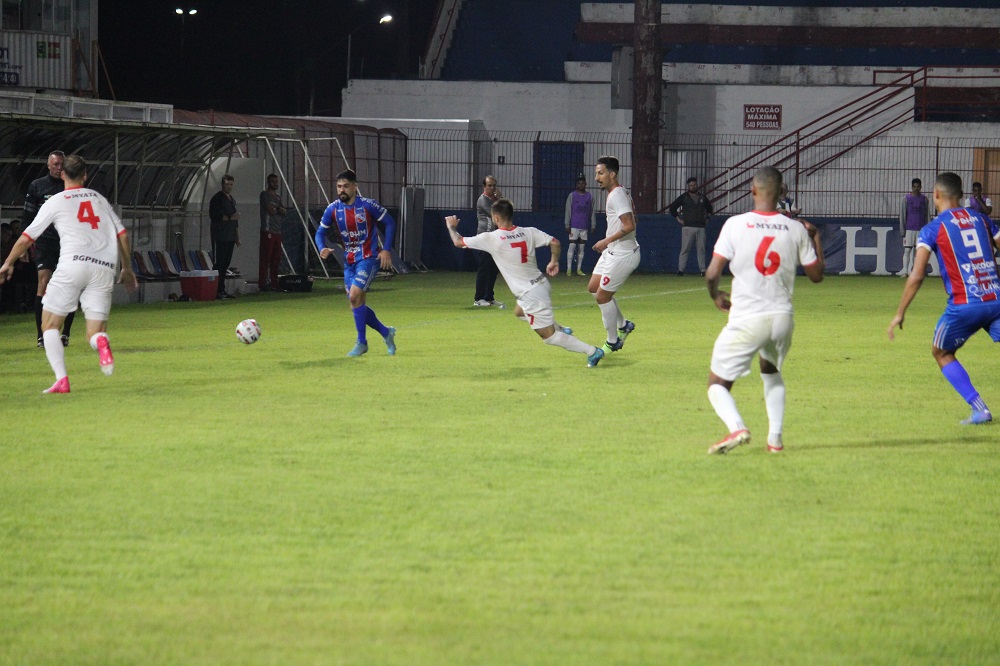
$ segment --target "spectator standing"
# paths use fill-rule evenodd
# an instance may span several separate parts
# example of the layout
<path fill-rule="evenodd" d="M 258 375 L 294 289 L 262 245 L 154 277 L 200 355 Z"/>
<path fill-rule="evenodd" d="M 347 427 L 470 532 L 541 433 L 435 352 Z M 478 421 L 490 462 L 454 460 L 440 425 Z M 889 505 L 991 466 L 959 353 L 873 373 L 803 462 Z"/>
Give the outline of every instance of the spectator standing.
<path fill-rule="evenodd" d="M 114 361 L 107 335 L 107 322 L 111 307 L 116 268 L 120 261 L 120 281 L 132 291 L 138 285 L 130 264 L 130 249 L 126 231 L 109 202 L 100 194 L 84 187 L 87 177 L 87 164 L 78 154 L 66 157 L 62 177 L 69 192 L 56 194 L 40 207 L 33 222 L 18 239 L 0 269 L 0 283 L 13 275 L 15 263 L 48 226 L 56 225 L 61 238 L 60 256 L 44 297 L 42 324 L 46 355 L 57 381 L 43 393 L 70 393 L 70 386 L 59 331 L 66 316 L 81 306 L 84 312 L 90 345 L 98 354 L 100 368 L 105 375 L 112 375 L 114 368 Z"/>
<path fill-rule="evenodd" d="M 966 198 L 965 203 L 966 207 L 991 217 L 993 208 L 991 199 L 982 195 L 982 186 L 980 182 L 974 182 L 972 186 L 972 193 L 970 197 Z"/>
<path fill-rule="evenodd" d="M 929 222 L 929 203 L 925 195 L 921 193 L 922 183 L 919 178 L 914 178 L 911 182 L 911 192 L 905 196 L 901 213 L 900 220 L 903 236 L 903 256 L 901 277 L 907 277 L 913 268 L 914 258 L 914 251 L 920 229 Z"/>
<path fill-rule="evenodd" d="M 260 291 L 278 290 L 278 273 L 282 252 L 282 224 L 287 211 L 283 204 L 279 192 L 279 177 L 275 174 L 268 174 L 267 179 L 267 188 L 261 192 L 259 197 L 261 225 L 260 236 L 258 287 Z"/>
<path fill-rule="evenodd" d="M 209 211 L 212 249 L 214 257 L 215 269 L 219 272 L 217 299 L 233 298 L 225 290 L 225 284 L 226 274 L 231 264 L 235 247 L 240 245 L 239 230 L 239 215 L 232 192 L 235 185 L 235 178 L 229 174 L 225 174 L 222 178 L 220 191 L 215 194 L 210 201 Z"/>
<path fill-rule="evenodd" d="M 587 192 L 587 180 L 582 174 L 576 181 L 576 189 L 568 195 L 565 206 L 565 227 L 568 234 L 567 265 L 567 277 L 573 274 L 572 266 L 575 253 L 577 264 L 576 274 L 580 276 L 586 275 L 582 269 L 585 248 L 585 244 L 588 239 L 588 232 L 593 233 L 596 226 L 596 216 L 593 197 L 591 193 Z"/>
<path fill-rule="evenodd" d="M 33 251 L 35 267 L 37 271 L 37 285 L 34 306 L 37 334 L 36 346 L 40 348 L 45 347 L 42 332 L 42 301 L 48 284 L 56 267 L 60 254 L 60 238 L 55 226 L 50 226 L 35 242 Z M 31 182 L 25 200 L 22 219 L 25 228 L 31 225 L 42 205 L 52 196 L 63 191 L 64 184 L 61 176 L 65 155 L 62 151 L 53 151 L 48 155 L 47 164 L 48 174 Z M 61 340 L 63 347 L 68 346 L 70 333 L 75 313 L 70 311 L 65 318 Z"/>
<path fill-rule="evenodd" d="M 777 211 L 791 218 L 796 219 L 801 212 L 801 208 L 794 207 L 794 203 L 790 196 L 787 184 L 782 183 L 780 194 L 777 204 Z"/>
<path fill-rule="evenodd" d="M 494 291 L 496 281 L 499 271 L 493 257 L 487 252 L 476 250 L 475 255 L 478 267 L 477 273 L 474 306 L 479 307 L 492 307 L 505 308 L 504 304 L 496 300 Z M 478 199 L 476 205 L 477 221 L 477 234 L 489 233 L 496 229 L 491 212 L 492 206 L 500 197 L 497 180 L 493 175 L 487 175 L 483 180 L 483 192 Z"/>
<path fill-rule="evenodd" d="M 686 180 L 687 190 L 674 200 L 669 207 L 669 211 L 682 226 L 682 235 L 681 248 L 678 261 L 678 276 L 684 275 L 688 261 L 688 257 L 692 244 L 695 246 L 700 274 L 705 276 L 705 256 L 706 234 L 705 228 L 709 217 L 713 211 L 710 201 L 702 194 L 698 192 L 698 186 L 696 177 L 691 177 Z"/>
<path fill-rule="evenodd" d="M 357 333 L 356 345 L 347 353 L 347 357 L 358 357 L 368 352 L 366 328 L 371 327 L 383 337 L 390 357 L 396 353 L 395 335 L 397 329 L 383 325 L 366 302 L 367 292 L 380 267 L 387 270 L 392 266 L 391 248 L 393 243 L 396 224 L 394 219 L 379 202 L 358 195 L 356 172 L 347 170 L 338 174 L 336 183 L 338 199 L 330 204 L 324 212 L 315 236 L 316 245 L 320 250 L 321 259 L 327 259 L 334 251 L 327 246 L 327 231 L 336 225 L 344 251 L 344 282 Z M 378 236 L 377 221 L 385 224 L 385 242 L 383 246 Z"/>

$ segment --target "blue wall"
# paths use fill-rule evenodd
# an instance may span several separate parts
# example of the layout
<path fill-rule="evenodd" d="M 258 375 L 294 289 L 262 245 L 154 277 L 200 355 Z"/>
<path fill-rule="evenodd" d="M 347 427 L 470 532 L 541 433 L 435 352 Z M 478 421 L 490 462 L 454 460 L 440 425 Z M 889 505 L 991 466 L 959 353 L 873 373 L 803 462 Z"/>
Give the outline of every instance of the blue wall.
<path fill-rule="evenodd" d="M 460 13 L 454 37 L 442 73 L 443 80 L 510 81 L 563 81 L 565 61 L 611 62 L 613 48 L 611 44 L 581 43 L 574 36 L 580 17 L 580 0 L 508 0 L 501 11 L 494 0 L 467 0 Z M 993 66 L 1000 61 L 1000 42 L 995 49 L 956 48 L 822 47 L 671 44 L 668 37 L 665 44 L 664 62 L 720 64 L 866 66 L 891 67 L 919 67 L 929 64 L 941 66 Z M 748 4 L 771 6 L 880 7 L 972 7 L 980 4 L 969 0 L 848 0 L 820 2 L 809 0 L 764 0 Z M 717 2 L 693 2 L 697 5 L 746 5 L 736 0 Z"/>

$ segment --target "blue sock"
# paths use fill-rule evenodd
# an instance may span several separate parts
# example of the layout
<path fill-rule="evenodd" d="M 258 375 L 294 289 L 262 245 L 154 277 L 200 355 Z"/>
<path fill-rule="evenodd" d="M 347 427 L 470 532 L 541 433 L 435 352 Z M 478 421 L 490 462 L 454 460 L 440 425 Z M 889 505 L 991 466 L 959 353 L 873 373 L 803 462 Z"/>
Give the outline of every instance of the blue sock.
<path fill-rule="evenodd" d="M 979 393 L 974 387 L 968 374 L 960 362 L 956 360 L 941 368 L 942 373 L 945 377 L 968 404 L 977 410 L 988 410 Z"/>
<path fill-rule="evenodd" d="M 366 320 L 368 309 L 366 305 L 362 305 L 351 310 L 354 317 L 356 327 L 358 334 L 357 341 L 358 343 L 367 345 L 366 332 Z"/>
<path fill-rule="evenodd" d="M 383 337 L 388 333 L 388 328 L 381 323 L 376 316 L 373 310 L 369 307 L 367 309 L 366 324 L 375 330 Z"/>

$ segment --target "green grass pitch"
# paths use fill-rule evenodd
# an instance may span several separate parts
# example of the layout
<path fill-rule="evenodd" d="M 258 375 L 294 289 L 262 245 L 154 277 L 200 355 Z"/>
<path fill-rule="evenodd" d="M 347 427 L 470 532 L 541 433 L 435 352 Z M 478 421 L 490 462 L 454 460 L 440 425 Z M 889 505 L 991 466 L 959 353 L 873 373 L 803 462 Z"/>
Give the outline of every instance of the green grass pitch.
<path fill-rule="evenodd" d="M 363 359 L 344 358 L 354 341 L 353 319 L 336 282 L 318 283 L 312 294 L 262 295 L 215 303 L 152 304 L 114 308 L 110 329 L 116 373 L 104 378 L 77 322 L 67 359 L 73 393 L 41 395 L 53 379 L 28 315 L 0 318 L 0 664 L 596 664 L 1000 664 L 1000 506 L 997 426 L 961 427 L 969 409 L 944 380 L 929 353 L 932 330 L 946 300 L 938 278 L 928 278 L 894 344 L 884 334 L 904 284 L 899 278 L 831 277 L 820 285 L 798 282 L 796 338 L 784 371 L 788 392 L 784 454 L 766 453 L 767 424 L 758 372 L 738 382 L 733 392 L 755 439 L 727 456 L 706 456 L 706 448 L 726 433 L 705 398 L 711 345 L 724 322 L 697 277 L 634 275 L 620 293 L 623 311 L 638 327 L 623 349 L 588 370 L 585 357 L 546 345 L 508 310 L 472 308 L 473 274 L 407 275 L 376 284 L 368 299 L 382 320 L 398 328 L 398 355 L 390 358 L 377 334 Z M 592 344 L 603 341 L 600 315 L 581 278 L 553 278 L 557 319 Z M 979 334 L 958 354 L 988 403 L 1000 407 L 1000 357 L 986 334 Z M 234 327 L 247 316 L 259 320 L 264 338 L 250 347 L 236 341 Z M 498 298 L 514 305 L 510 293 L 498 285 Z"/>

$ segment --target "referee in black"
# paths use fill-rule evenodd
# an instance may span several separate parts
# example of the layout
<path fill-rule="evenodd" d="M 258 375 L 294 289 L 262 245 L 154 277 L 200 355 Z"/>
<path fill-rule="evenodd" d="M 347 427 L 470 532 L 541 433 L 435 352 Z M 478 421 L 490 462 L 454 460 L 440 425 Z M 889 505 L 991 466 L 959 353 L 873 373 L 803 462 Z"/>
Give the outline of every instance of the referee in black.
<path fill-rule="evenodd" d="M 37 274 L 37 289 L 35 301 L 35 313 L 37 332 L 37 347 L 43 349 L 44 345 L 41 328 L 42 310 L 42 298 L 58 262 L 60 251 L 60 240 L 53 224 L 35 242 L 34 249 Z M 64 185 L 61 177 L 65 155 L 62 151 L 54 151 L 49 154 L 47 162 L 48 174 L 31 182 L 26 195 L 23 211 L 23 228 L 27 228 L 33 221 L 42 205 L 52 196 L 63 191 Z M 75 312 L 70 312 L 65 320 L 61 337 L 63 347 L 68 346 L 70 332 Z"/>

